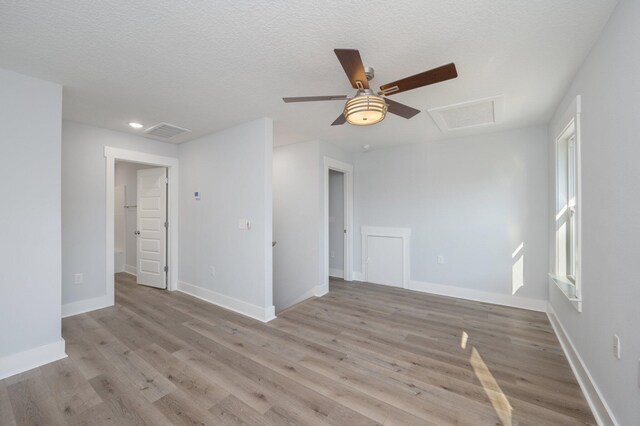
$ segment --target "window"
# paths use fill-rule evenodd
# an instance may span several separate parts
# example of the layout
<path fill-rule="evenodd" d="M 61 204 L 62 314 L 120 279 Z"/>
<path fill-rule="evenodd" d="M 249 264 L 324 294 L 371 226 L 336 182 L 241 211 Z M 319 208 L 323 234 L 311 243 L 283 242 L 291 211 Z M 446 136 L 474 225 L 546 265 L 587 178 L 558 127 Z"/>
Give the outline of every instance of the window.
<path fill-rule="evenodd" d="M 566 275 L 575 285 L 576 258 L 575 253 L 577 248 L 576 243 L 576 158 L 575 141 L 576 143 L 575 132 L 570 137 L 567 144 L 567 167 L 568 171 L 567 175 L 567 191 L 568 195 L 567 208 L 567 239 L 566 243 L 567 249 L 567 268 Z"/>
<path fill-rule="evenodd" d="M 555 168 L 556 172 L 555 187 L 556 204 L 555 209 L 555 267 L 551 275 L 556 284 L 580 312 L 581 310 L 580 269 L 580 164 L 579 155 L 580 151 L 579 112 L 580 99 L 578 97 L 574 106 L 565 115 L 564 125 L 558 133 L 555 142 Z"/>
<path fill-rule="evenodd" d="M 557 168 L 556 191 L 557 197 L 556 228 L 556 251 L 557 255 L 556 274 L 561 279 L 565 279 L 575 285 L 576 277 L 576 181 L 576 171 L 575 126 L 571 125 L 557 141 Z"/>

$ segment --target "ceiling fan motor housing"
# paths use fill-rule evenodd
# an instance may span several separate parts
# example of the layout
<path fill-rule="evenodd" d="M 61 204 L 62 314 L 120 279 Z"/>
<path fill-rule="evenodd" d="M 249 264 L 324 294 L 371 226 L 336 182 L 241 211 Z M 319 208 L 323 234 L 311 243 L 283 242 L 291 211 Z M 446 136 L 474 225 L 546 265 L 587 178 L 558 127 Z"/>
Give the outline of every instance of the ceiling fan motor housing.
<path fill-rule="evenodd" d="M 375 71 L 373 67 L 365 67 L 364 69 L 367 80 L 370 81 L 374 78 L 375 74 Z"/>

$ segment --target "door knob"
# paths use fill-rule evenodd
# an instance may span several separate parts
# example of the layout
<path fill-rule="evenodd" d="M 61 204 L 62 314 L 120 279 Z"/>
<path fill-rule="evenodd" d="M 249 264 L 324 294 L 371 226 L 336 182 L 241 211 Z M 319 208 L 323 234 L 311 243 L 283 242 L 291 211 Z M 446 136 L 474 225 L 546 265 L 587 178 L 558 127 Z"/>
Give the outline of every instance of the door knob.
<path fill-rule="evenodd" d="M 139 230 L 135 230 L 137 231 L 134 231 L 134 235 L 140 235 L 140 231 Z"/>

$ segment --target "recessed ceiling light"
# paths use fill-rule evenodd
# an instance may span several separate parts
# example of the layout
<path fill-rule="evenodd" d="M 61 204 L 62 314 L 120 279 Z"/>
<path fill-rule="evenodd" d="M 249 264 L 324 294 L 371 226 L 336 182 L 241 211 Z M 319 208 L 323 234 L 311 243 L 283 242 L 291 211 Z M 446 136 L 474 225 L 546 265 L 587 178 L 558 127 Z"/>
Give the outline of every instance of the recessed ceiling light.
<path fill-rule="evenodd" d="M 139 129 L 143 127 L 143 124 L 135 122 L 132 122 L 128 123 L 130 127 L 131 127 L 135 129 Z"/>

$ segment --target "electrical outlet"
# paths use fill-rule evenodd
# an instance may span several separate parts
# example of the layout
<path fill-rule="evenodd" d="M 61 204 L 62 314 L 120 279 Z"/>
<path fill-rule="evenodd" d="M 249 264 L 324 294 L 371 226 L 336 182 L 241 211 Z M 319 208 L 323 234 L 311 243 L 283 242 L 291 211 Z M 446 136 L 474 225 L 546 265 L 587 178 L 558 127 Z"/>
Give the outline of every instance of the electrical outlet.
<path fill-rule="evenodd" d="M 443 264 L 445 263 L 444 256 L 441 256 L 441 255 L 437 257 L 437 263 L 442 265 Z"/>
<path fill-rule="evenodd" d="M 210 272 L 212 277 L 215 277 L 216 273 L 215 267 L 213 266 L 210 267 Z"/>
<path fill-rule="evenodd" d="M 614 334 L 614 338 L 613 345 L 614 355 L 617 359 L 621 359 L 621 344 L 619 336 L 616 334 Z"/>
<path fill-rule="evenodd" d="M 82 284 L 83 282 L 83 274 L 81 273 L 77 273 L 75 274 L 74 275 L 74 284 Z"/>

